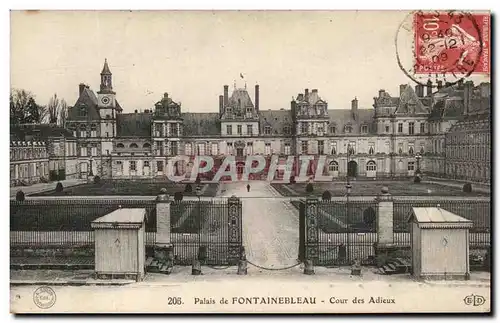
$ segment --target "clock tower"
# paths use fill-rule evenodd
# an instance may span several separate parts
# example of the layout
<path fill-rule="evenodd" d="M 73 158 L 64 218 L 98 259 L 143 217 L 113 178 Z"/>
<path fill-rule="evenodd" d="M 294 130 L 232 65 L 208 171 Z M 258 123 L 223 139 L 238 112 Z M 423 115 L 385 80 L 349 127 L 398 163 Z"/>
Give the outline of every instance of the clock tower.
<path fill-rule="evenodd" d="M 107 59 L 105 59 L 104 65 L 100 75 L 101 76 L 100 91 L 97 92 L 98 96 L 98 109 L 100 116 L 101 156 L 110 156 L 113 149 L 112 141 L 116 134 L 116 116 L 117 112 L 116 94 L 113 90 L 112 85 L 112 74 L 108 65 Z"/>

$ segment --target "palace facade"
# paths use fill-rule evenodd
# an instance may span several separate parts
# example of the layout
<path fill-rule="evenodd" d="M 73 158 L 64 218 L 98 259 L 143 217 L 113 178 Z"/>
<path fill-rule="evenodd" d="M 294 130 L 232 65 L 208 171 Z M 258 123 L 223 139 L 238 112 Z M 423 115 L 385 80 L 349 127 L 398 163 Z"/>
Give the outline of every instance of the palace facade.
<path fill-rule="evenodd" d="M 419 167 L 424 174 L 477 181 L 490 181 L 490 136 L 489 132 L 491 99 L 489 82 L 475 86 L 470 82 L 460 82 L 454 85 L 438 83 L 436 89 L 430 81 L 425 85 L 400 85 L 399 92 L 393 95 L 382 89 L 375 95 L 373 106 L 368 109 L 359 107 L 357 97 L 346 107 L 331 107 L 317 89 L 306 89 L 294 96 L 292 102 L 284 102 L 281 109 L 270 109 L 260 102 L 260 87 L 256 84 L 251 94 L 245 86 L 241 88 L 224 85 L 218 101 L 218 108 L 209 113 L 183 113 L 181 105 L 167 93 L 149 110 L 124 113 L 113 87 L 113 76 L 106 60 L 101 73 L 100 89 L 95 94 L 88 85 L 79 84 L 79 97 L 69 111 L 66 126 L 68 133 L 64 140 L 74 143 L 74 150 L 64 147 L 63 154 L 71 160 L 71 169 L 65 172 L 85 179 L 91 172 L 104 178 L 122 179 L 164 177 L 168 159 L 181 154 L 193 158 L 198 155 L 209 155 L 215 158 L 214 170 L 207 177 L 212 177 L 226 156 L 234 155 L 240 172 L 247 155 L 262 155 L 267 161 L 265 174 L 274 155 L 280 155 L 280 163 L 290 156 L 295 158 L 292 174 L 297 176 L 300 168 L 298 155 L 310 155 L 313 160 L 307 172 L 309 176 L 315 172 L 319 156 L 325 156 L 326 162 L 322 170 L 323 174 L 341 178 L 348 176 L 355 178 L 388 178 L 413 176 Z M 474 166 L 479 159 L 464 159 L 462 154 L 479 149 L 480 166 Z M 177 163 L 179 173 L 189 172 L 190 164 Z M 474 131 L 473 137 L 458 134 Z"/>

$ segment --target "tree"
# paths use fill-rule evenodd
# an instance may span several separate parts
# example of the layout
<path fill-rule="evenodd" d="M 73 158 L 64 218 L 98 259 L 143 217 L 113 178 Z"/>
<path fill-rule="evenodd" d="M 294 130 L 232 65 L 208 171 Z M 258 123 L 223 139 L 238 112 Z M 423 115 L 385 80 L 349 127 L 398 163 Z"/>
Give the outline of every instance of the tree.
<path fill-rule="evenodd" d="M 58 125 L 65 127 L 66 125 L 66 121 L 68 113 L 68 107 L 66 101 L 63 99 L 61 99 L 60 103 L 59 108 Z"/>
<path fill-rule="evenodd" d="M 46 115 L 46 111 L 45 107 L 37 104 L 32 93 L 28 91 L 21 89 L 12 89 L 9 97 L 10 101 L 10 125 L 16 125 L 26 123 L 41 123 L 44 119 Z"/>
<path fill-rule="evenodd" d="M 49 99 L 49 102 L 47 106 L 49 120 L 49 123 L 53 124 L 57 123 L 58 119 L 59 109 L 60 102 L 59 104 L 59 99 L 55 93 L 54 96 Z"/>

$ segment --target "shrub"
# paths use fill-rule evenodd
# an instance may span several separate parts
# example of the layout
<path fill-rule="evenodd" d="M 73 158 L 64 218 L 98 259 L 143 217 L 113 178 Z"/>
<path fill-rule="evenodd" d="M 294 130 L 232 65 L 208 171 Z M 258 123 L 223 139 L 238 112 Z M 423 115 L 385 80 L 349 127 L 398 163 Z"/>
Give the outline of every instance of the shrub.
<path fill-rule="evenodd" d="M 184 191 L 186 193 L 191 193 L 192 191 L 192 185 L 189 183 L 187 183 Z"/>
<path fill-rule="evenodd" d="M 463 192 L 470 193 L 472 192 L 472 185 L 469 183 L 467 183 L 463 185 Z"/>
<path fill-rule="evenodd" d="M 327 190 L 323 192 L 322 196 L 322 200 L 325 201 L 331 201 L 332 196 L 330 192 Z"/>
<path fill-rule="evenodd" d="M 420 183 L 421 182 L 421 178 L 418 176 L 417 175 L 414 179 L 414 183 Z"/>
<path fill-rule="evenodd" d="M 290 178 L 290 182 L 291 184 L 295 184 L 296 183 L 295 176 L 291 176 Z"/>
<path fill-rule="evenodd" d="M 312 183 L 308 183 L 306 186 L 306 192 L 308 193 L 312 193 L 314 189 Z"/>
<path fill-rule="evenodd" d="M 63 191 L 63 186 L 61 182 L 58 182 L 56 185 L 55 191 L 59 193 Z"/>
<path fill-rule="evenodd" d="M 183 193 L 181 192 L 175 192 L 174 195 L 174 200 L 177 201 L 182 201 L 183 199 Z"/>
<path fill-rule="evenodd" d="M 94 184 L 99 184 L 101 179 L 100 178 L 99 176 L 95 176 L 93 182 L 94 180 Z"/>
<path fill-rule="evenodd" d="M 16 194 L 16 201 L 24 201 L 25 199 L 25 195 L 23 191 L 22 190 L 18 190 Z"/>

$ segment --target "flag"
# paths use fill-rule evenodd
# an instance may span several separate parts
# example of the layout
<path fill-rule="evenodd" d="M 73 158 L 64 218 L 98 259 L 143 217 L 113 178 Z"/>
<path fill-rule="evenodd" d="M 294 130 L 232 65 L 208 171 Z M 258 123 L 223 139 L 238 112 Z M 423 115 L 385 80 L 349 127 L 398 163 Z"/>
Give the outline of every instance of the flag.
<path fill-rule="evenodd" d="M 240 73 L 240 76 L 243 80 L 244 78 L 244 77 L 242 73 Z"/>

